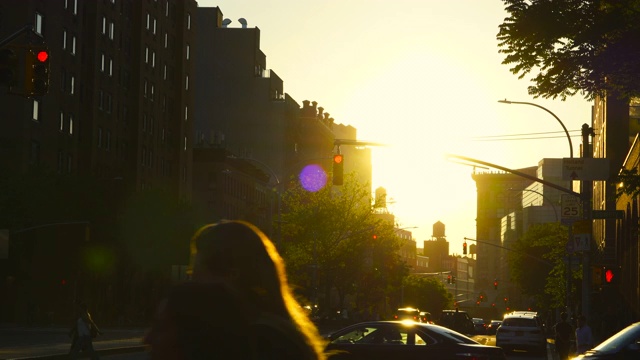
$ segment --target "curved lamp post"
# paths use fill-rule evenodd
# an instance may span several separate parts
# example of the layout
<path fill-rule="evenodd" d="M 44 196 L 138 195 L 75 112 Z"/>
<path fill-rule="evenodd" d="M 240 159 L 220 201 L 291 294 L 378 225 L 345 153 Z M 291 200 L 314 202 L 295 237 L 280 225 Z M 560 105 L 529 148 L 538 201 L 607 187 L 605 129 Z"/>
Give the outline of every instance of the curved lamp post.
<path fill-rule="evenodd" d="M 529 105 L 537 107 L 543 110 L 544 110 L 550 114 L 559 122 L 563 129 L 567 137 L 569 143 L 570 153 L 570 158 L 573 158 L 573 148 L 571 138 L 567 129 L 562 121 L 552 112 L 546 108 L 537 104 L 528 102 L 526 102 L 510 101 L 506 99 L 502 100 L 498 100 L 499 103 L 510 104 L 518 104 Z"/>

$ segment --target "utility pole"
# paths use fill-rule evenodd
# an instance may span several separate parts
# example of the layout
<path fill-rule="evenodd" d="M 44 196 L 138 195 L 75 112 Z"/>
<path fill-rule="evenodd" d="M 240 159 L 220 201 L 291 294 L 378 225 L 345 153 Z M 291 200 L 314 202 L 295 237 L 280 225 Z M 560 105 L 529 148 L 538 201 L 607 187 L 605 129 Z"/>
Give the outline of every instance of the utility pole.
<path fill-rule="evenodd" d="M 581 180 L 581 190 L 583 205 L 583 217 L 584 221 L 588 222 L 588 226 L 589 250 L 582 251 L 582 292 L 581 296 L 582 308 L 582 314 L 590 318 L 591 269 L 590 258 L 590 252 L 593 247 L 592 241 L 593 237 L 592 220 L 592 205 L 593 181 L 589 180 Z M 589 137 L 594 135 L 593 129 L 586 124 L 583 124 L 581 129 L 583 146 L 582 153 L 582 158 L 592 158 L 593 156 Z"/>

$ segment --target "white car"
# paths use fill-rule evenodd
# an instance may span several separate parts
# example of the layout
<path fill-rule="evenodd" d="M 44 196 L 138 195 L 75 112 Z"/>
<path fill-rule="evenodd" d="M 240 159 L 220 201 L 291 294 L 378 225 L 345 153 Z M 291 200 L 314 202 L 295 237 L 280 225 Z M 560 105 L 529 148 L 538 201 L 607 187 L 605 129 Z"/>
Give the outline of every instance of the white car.
<path fill-rule="evenodd" d="M 501 324 L 498 328 L 496 334 L 496 346 L 501 347 L 505 352 L 517 350 L 522 350 L 546 356 L 547 352 L 547 341 L 544 329 L 534 314 L 517 313 L 519 314 L 506 314 Z"/>

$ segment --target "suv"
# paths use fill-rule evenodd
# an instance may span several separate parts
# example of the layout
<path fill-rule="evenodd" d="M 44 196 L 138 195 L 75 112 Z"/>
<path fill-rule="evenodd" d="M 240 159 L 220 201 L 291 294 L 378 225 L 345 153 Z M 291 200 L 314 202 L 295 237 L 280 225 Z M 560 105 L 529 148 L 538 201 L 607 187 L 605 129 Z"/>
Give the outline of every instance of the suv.
<path fill-rule="evenodd" d="M 437 324 L 458 332 L 464 334 L 474 334 L 474 326 L 473 322 L 469 316 L 466 311 L 457 310 L 457 309 L 455 310 L 442 310 L 440 318 Z"/>
<path fill-rule="evenodd" d="M 535 314 L 519 312 L 521 313 L 512 313 L 505 315 L 501 325 L 497 330 L 496 335 L 496 346 L 503 348 L 504 351 L 523 350 L 540 354 L 546 354 L 547 350 L 547 341 L 543 326 Z"/>
<path fill-rule="evenodd" d="M 406 307 L 404 308 L 399 308 L 394 315 L 393 321 L 394 320 L 409 320 L 417 322 L 421 322 L 420 310 L 416 308 Z"/>

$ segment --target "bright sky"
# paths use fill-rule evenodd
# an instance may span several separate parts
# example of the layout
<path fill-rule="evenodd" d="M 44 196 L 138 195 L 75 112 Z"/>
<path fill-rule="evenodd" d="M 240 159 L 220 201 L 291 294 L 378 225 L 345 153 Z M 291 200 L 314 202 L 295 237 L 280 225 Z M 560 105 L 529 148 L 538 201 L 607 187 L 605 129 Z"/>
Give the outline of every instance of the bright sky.
<path fill-rule="evenodd" d="M 197 0 L 200 7 L 219 6 L 225 18 L 233 20 L 229 27 L 240 27 L 239 18 L 246 18 L 249 27 L 261 30 L 260 47 L 267 57 L 267 67 L 283 78 L 285 91 L 301 104 L 303 100 L 317 101 L 337 122 L 358 128 L 358 139 L 390 144 L 373 150 L 373 189 L 384 186 L 393 202 L 389 207 L 402 227 L 419 227 L 411 230 L 419 248 L 433 235 L 433 223 L 444 222 L 451 253 L 461 254 L 463 237 L 475 238 L 476 196 L 475 182 L 471 179 L 472 167 L 446 161 L 443 154 L 449 153 L 466 156 L 514 169 L 535 166 L 541 159 L 569 157 L 569 144 L 561 125 L 552 115 L 534 106 L 497 103 L 501 99 L 535 103 L 548 109 L 560 118 L 572 136 L 574 157 L 580 157 L 580 127 L 591 122 L 591 104 L 580 97 L 565 101 L 536 99 L 528 95 L 529 76 L 519 80 L 502 61 L 496 38 L 498 27 L 506 16 L 501 0 Z M 529 134 L 530 140 L 474 141 L 474 137 Z"/>

